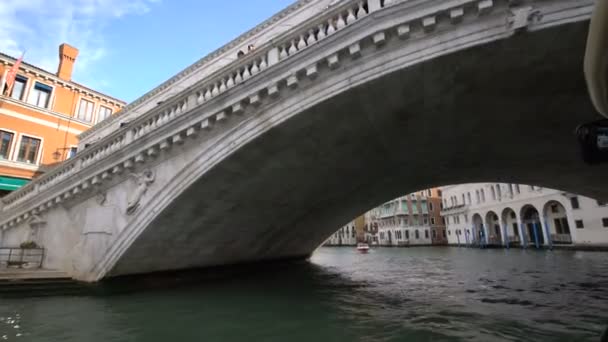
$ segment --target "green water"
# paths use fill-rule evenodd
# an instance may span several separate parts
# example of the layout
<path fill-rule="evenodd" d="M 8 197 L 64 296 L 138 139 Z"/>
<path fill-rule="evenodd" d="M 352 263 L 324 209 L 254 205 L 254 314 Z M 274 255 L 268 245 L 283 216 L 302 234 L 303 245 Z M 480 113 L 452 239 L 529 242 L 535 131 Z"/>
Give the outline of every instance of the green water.
<path fill-rule="evenodd" d="M 281 264 L 264 267 L 249 267 L 230 274 L 216 270 L 203 270 L 192 273 L 126 279 L 111 283 L 87 294 L 44 297 L 0 298 L 0 341 L 308 341 L 597 341 L 608 324 L 608 255 L 601 253 L 435 248 L 374 249 L 367 255 L 358 254 L 353 248 L 320 248 L 309 262 Z"/>

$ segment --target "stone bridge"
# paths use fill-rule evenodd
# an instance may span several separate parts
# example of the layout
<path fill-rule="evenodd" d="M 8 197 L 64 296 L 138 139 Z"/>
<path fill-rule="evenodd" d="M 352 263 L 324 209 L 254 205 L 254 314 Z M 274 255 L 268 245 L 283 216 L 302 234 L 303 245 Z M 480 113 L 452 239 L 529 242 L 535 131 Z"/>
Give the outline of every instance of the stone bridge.
<path fill-rule="evenodd" d="M 343 0 L 285 30 L 244 56 L 213 70 L 161 101 L 146 99 L 147 110 L 120 123 L 121 114 L 82 137 L 92 144 L 67 161 L 1 201 L 0 222 L 2 245 L 13 246 L 31 239 L 46 248 L 45 267 L 66 271 L 79 280 L 96 281 L 109 276 L 308 256 L 340 225 L 371 207 L 404 193 L 435 185 L 489 181 L 536 184 L 608 200 L 608 167 L 582 164 L 573 130 L 578 124 L 599 118 L 587 93 L 583 69 L 588 22 L 593 10 L 594 0 L 362 0 Z"/>

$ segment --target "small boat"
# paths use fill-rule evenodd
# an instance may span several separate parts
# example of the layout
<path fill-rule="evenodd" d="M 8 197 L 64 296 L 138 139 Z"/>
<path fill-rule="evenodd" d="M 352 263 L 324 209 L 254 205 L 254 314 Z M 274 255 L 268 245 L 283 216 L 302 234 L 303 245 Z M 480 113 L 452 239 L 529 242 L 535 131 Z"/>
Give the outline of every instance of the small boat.
<path fill-rule="evenodd" d="M 369 250 L 369 245 L 366 243 L 358 243 L 356 248 L 359 252 L 363 253 L 367 253 Z"/>

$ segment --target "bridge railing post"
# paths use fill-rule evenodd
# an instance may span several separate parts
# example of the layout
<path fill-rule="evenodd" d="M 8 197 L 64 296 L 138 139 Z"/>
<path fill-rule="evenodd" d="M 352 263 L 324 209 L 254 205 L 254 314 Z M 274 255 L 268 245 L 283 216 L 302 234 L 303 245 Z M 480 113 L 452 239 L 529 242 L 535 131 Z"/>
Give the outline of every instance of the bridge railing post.
<path fill-rule="evenodd" d="M 371 13 L 381 9 L 381 0 L 368 0 L 368 9 L 369 13 Z"/>
<path fill-rule="evenodd" d="M 279 62 L 279 52 L 278 47 L 274 47 L 268 51 L 267 56 L 267 62 L 268 66 L 271 66 Z"/>
<path fill-rule="evenodd" d="M 130 128 L 126 133 L 125 136 L 125 141 L 126 145 L 130 144 L 133 141 L 134 137 L 133 132 Z"/>

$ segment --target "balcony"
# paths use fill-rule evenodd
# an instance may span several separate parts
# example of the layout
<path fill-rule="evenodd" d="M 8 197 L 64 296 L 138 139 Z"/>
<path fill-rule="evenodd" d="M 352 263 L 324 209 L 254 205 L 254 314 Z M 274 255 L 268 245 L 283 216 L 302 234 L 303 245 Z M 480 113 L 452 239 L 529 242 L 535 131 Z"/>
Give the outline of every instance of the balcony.
<path fill-rule="evenodd" d="M 520 239 L 519 236 L 509 236 L 508 239 L 509 243 L 520 243 Z"/>
<path fill-rule="evenodd" d="M 463 204 L 459 204 L 461 205 L 457 205 L 449 207 L 445 207 L 441 210 L 440 214 L 443 216 L 444 215 L 460 213 L 467 211 L 469 207 L 469 205 Z"/>
<path fill-rule="evenodd" d="M 551 234 L 551 239 L 553 244 L 572 244 L 572 238 L 570 234 Z"/>
<path fill-rule="evenodd" d="M 488 244 L 491 245 L 501 245 L 502 243 L 502 239 L 496 236 L 490 236 L 488 239 Z"/>

